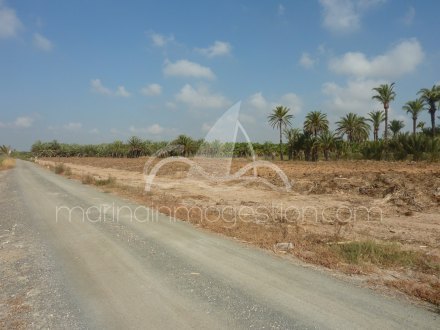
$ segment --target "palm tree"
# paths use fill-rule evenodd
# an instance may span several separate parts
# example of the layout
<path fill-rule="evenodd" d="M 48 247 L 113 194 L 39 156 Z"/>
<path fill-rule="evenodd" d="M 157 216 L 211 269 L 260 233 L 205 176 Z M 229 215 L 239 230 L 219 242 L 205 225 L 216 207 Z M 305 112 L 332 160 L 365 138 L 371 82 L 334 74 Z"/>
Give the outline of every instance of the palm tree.
<path fill-rule="evenodd" d="M 416 134 L 416 130 L 417 124 L 418 115 L 424 110 L 424 102 L 420 99 L 415 99 L 417 100 L 409 101 L 403 106 L 403 110 L 405 110 L 407 114 L 411 114 L 411 115 L 413 122 L 413 134 Z"/>
<path fill-rule="evenodd" d="M 315 136 L 316 138 L 319 133 L 326 131 L 327 129 L 328 131 L 329 123 L 329 122 L 327 118 L 327 115 L 319 111 L 312 111 L 307 114 L 305 118 L 304 125 L 304 130 L 309 132 Z"/>
<path fill-rule="evenodd" d="M 421 129 L 423 131 L 426 124 L 424 121 L 420 121 L 417 125 L 417 128 Z"/>
<path fill-rule="evenodd" d="M 327 162 L 329 159 L 329 155 L 331 151 L 335 150 L 338 139 L 336 133 L 327 130 L 320 134 L 319 138 L 318 136 L 317 144 L 322 151 L 323 151 L 325 159 Z"/>
<path fill-rule="evenodd" d="M 389 128 L 392 132 L 393 134 L 393 138 L 395 138 L 402 128 L 404 128 L 405 125 L 404 125 L 403 121 L 396 120 L 392 120 L 391 122 L 390 120 Z"/>
<path fill-rule="evenodd" d="M 388 138 L 387 130 L 388 124 L 388 111 L 391 100 L 392 102 L 395 98 L 396 94 L 393 89 L 395 84 L 394 82 L 389 85 L 387 84 L 382 84 L 378 87 L 372 89 L 378 93 L 376 95 L 372 96 L 372 99 L 377 100 L 382 103 L 384 108 L 385 114 L 385 130 L 384 137 L 386 142 Z"/>
<path fill-rule="evenodd" d="M 350 143 L 363 141 L 368 139 L 370 127 L 366 122 L 366 119 L 363 117 L 353 113 L 349 113 L 343 117 L 335 123 L 339 126 L 336 131 L 343 136 L 343 135 L 347 135 L 347 138 Z"/>
<path fill-rule="evenodd" d="M 378 141 L 378 134 L 380 126 L 381 123 L 385 121 L 384 112 L 382 111 L 373 111 L 368 114 L 370 118 L 366 119 L 371 122 L 373 126 L 373 129 L 374 141 Z"/>
<path fill-rule="evenodd" d="M 421 95 L 420 97 L 422 101 L 426 103 L 429 107 L 428 111 L 429 111 L 431 118 L 431 123 L 432 135 L 434 138 L 435 134 L 435 114 L 437 110 L 436 106 L 436 102 L 440 100 L 440 86 L 438 86 L 434 85 L 431 89 L 424 88 L 422 89 L 417 93 Z"/>
<path fill-rule="evenodd" d="M 134 158 L 136 158 L 140 156 L 142 152 L 143 148 L 143 144 L 142 140 L 138 137 L 134 136 L 132 136 L 128 141 L 127 143 L 129 147 L 129 155 Z"/>
<path fill-rule="evenodd" d="M 3 145 L 1 146 L 0 147 L 0 154 L 3 153 L 7 156 L 9 157 L 12 151 L 11 147 L 9 146 Z"/>
<path fill-rule="evenodd" d="M 286 107 L 282 106 L 278 106 L 273 109 L 272 113 L 268 116 L 268 122 L 274 129 L 277 128 L 279 129 L 280 144 L 279 142 L 280 159 L 283 160 L 282 143 L 282 134 L 283 128 L 288 128 L 286 127 L 291 126 L 290 120 L 293 119 L 293 115 L 289 114 L 290 109 Z"/>
<path fill-rule="evenodd" d="M 195 152 L 195 141 L 190 137 L 186 135 L 180 134 L 173 143 L 174 144 L 181 146 L 183 149 L 183 153 L 185 157 L 187 157 L 191 154 Z"/>
<path fill-rule="evenodd" d="M 285 136 L 287 140 L 287 144 L 289 152 L 288 156 L 290 161 L 292 158 L 293 160 L 294 149 L 295 151 L 295 146 L 301 134 L 301 133 L 300 129 L 296 128 L 292 128 L 290 129 L 285 129 L 284 132 L 284 136 Z"/>

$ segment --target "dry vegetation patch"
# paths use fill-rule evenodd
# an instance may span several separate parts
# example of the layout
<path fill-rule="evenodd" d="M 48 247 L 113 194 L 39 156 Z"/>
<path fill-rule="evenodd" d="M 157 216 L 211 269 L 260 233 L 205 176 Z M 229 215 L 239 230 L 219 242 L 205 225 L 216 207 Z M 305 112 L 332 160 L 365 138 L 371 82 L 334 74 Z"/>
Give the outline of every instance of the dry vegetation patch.
<path fill-rule="evenodd" d="M 15 159 L 8 157 L 1 157 L 0 155 L 0 170 L 10 169 L 14 167 L 15 167 Z"/>
<path fill-rule="evenodd" d="M 144 205 L 197 226 L 277 253 L 292 254 L 304 261 L 340 271 L 351 276 L 358 275 L 383 287 L 389 287 L 437 305 L 440 291 L 440 167 L 437 163 L 378 162 L 372 161 L 304 162 L 275 162 L 293 183 L 293 191 L 285 193 L 274 191 L 261 184 L 236 182 L 220 183 L 208 182 L 196 176 L 186 177 L 190 170 L 188 165 L 180 163 L 166 165 L 159 171 L 151 191 L 145 193 L 143 171 L 147 158 L 128 159 L 88 158 L 40 159 L 41 164 L 54 167 L 60 162 L 71 171 L 71 176 L 85 183 L 105 187 L 106 191 L 111 191 L 131 198 Z M 269 168 L 259 168 L 257 174 L 276 185 L 280 185 L 279 176 Z M 250 162 L 246 159 L 234 159 L 230 172 L 234 173 Z M 285 205 L 293 205 L 299 210 L 305 210 L 299 219 L 296 209 L 287 214 L 279 211 Z M 203 163 L 204 170 L 215 169 L 217 159 L 205 159 Z M 292 248 L 280 251 L 277 247 L 281 243 L 292 243 Z M 226 209 L 219 220 L 216 209 Z M 245 210 L 240 216 L 237 222 L 237 210 Z M 261 207 L 265 208 L 265 212 L 255 213 Z M 316 214 L 309 209 L 315 207 L 319 210 Z M 377 210 L 369 213 L 365 210 Z M 202 215 L 200 210 L 207 210 Z"/>

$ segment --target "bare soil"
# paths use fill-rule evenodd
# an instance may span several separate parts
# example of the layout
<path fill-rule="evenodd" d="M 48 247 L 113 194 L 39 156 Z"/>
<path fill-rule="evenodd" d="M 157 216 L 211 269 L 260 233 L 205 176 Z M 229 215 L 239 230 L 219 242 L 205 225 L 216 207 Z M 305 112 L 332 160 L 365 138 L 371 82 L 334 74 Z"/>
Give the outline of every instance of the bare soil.
<path fill-rule="evenodd" d="M 341 271 L 345 273 L 364 276 L 370 284 L 395 288 L 411 296 L 440 305 L 440 164 L 432 163 L 357 161 L 320 162 L 315 163 L 295 161 L 272 162 L 286 174 L 292 185 L 292 191 L 282 191 L 283 183 L 278 174 L 268 167 L 258 168 L 257 175 L 282 189 L 277 191 L 258 181 L 234 180 L 222 182 L 208 179 L 193 172 L 188 164 L 173 163 L 163 166 L 155 177 L 151 191 L 145 192 L 144 167 L 149 158 L 127 159 L 101 158 L 48 158 L 37 160 L 41 166 L 53 167 L 58 163 L 64 163 L 69 169 L 69 176 L 80 179 L 88 175 L 100 180 L 112 178 L 112 184 L 101 188 L 123 194 L 162 212 L 193 223 L 198 226 L 280 253 L 291 253 L 305 261 Z M 375 264 L 351 264 L 344 261 L 334 252 L 333 245 L 366 240 L 381 242 L 395 242 L 405 251 L 413 251 L 422 257 L 431 266 L 427 267 L 386 267 Z M 224 163 L 221 159 L 199 159 L 198 163 L 209 173 L 216 173 Z M 231 173 L 237 172 L 251 161 L 246 159 L 234 159 L 231 166 Z M 293 243 L 293 249 L 286 251 L 277 250 L 277 243 Z M 251 170 L 246 175 L 253 175 Z"/>

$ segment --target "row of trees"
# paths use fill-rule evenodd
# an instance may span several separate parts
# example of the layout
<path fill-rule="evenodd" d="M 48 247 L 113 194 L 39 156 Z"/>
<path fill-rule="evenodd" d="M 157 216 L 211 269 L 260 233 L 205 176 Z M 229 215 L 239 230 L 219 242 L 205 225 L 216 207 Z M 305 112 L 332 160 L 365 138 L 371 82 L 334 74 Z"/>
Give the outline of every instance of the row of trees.
<path fill-rule="evenodd" d="M 379 131 L 381 124 L 385 122 L 384 135 L 384 148 L 387 152 L 389 131 L 391 131 L 393 140 L 397 138 L 404 125 L 403 121 L 395 120 L 389 121 L 388 111 L 391 103 L 396 98 L 396 92 L 394 91 L 395 83 L 381 85 L 372 90 L 376 93 L 371 97 L 383 105 L 384 110 L 370 112 L 367 119 L 354 113 L 349 113 L 336 122 L 337 127 L 335 132 L 329 131 L 329 122 L 326 114 L 319 111 L 312 111 L 307 114 L 303 126 L 303 130 L 290 128 L 294 116 L 289 113 L 290 109 L 283 106 L 276 107 L 268 117 L 268 121 L 271 126 L 278 129 L 280 135 L 279 150 L 281 161 L 283 157 L 283 135 L 287 138 L 289 149 L 289 158 L 294 157 L 294 153 L 299 150 L 298 142 L 304 146 L 310 145 L 310 148 L 303 148 L 307 160 L 318 160 L 318 150 L 320 149 L 327 160 L 331 151 L 337 148 L 338 143 L 345 137 L 349 145 L 363 143 L 368 141 L 371 129 L 373 130 L 373 140 L 378 146 L 379 138 Z M 437 109 L 437 104 L 440 100 L 440 86 L 435 85 L 430 89 L 423 88 L 418 92 L 419 98 L 408 102 L 403 106 L 403 110 L 410 114 L 413 122 L 412 133 L 415 139 L 417 127 L 421 128 L 424 135 L 430 134 L 433 140 L 436 136 L 435 117 Z M 427 109 L 431 117 L 431 131 L 424 129 L 424 122 L 417 123 L 420 113 Z"/>
<path fill-rule="evenodd" d="M 329 121 L 325 113 L 318 111 L 309 112 L 306 116 L 302 128 L 291 128 L 294 117 L 285 106 L 277 106 L 268 117 L 269 125 L 279 130 L 279 142 L 278 146 L 271 142 L 259 143 L 221 143 L 217 141 L 209 143 L 203 140 L 195 140 L 188 136 L 181 135 L 171 142 L 154 142 L 134 136 L 127 141 L 116 141 L 112 143 L 93 145 L 65 144 L 56 141 L 46 142 L 36 141 L 31 150 L 35 156 L 50 157 L 94 156 L 99 157 L 141 157 L 155 154 L 161 156 L 176 155 L 191 156 L 197 153 L 212 157 L 221 156 L 246 157 L 254 154 L 258 156 L 273 159 L 278 155 L 282 161 L 285 154 L 290 159 L 301 159 L 316 161 L 322 155 L 326 160 L 343 158 L 386 159 L 404 159 L 410 155 L 415 159 L 437 159 L 440 142 L 436 135 L 440 129 L 435 127 L 435 116 L 440 98 L 440 86 L 434 86 L 430 89 L 421 89 L 418 94 L 420 98 L 407 102 L 402 109 L 411 116 L 413 122 L 412 133 L 400 133 L 404 126 L 403 122 L 398 120 L 389 121 L 388 112 L 390 104 L 395 98 L 394 83 L 382 85 L 372 90 L 376 93 L 371 97 L 383 105 L 383 110 L 370 112 L 366 118 L 350 112 L 337 121 L 335 131 L 329 131 Z M 431 117 L 431 129 L 425 128 L 425 124 L 417 121 L 420 115 L 426 109 Z M 383 138 L 378 135 L 382 124 L 385 122 Z M 369 141 L 370 132 L 373 132 L 373 141 Z M 389 140 L 389 132 L 393 137 Z M 284 144 L 283 137 L 287 140 Z"/>
<path fill-rule="evenodd" d="M 90 145 L 66 144 L 53 141 L 45 143 L 38 141 L 33 145 L 31 150 L 33 155 L 39 157 L 101 157 L 130 158 L 155 155 L 160 157 L 171 156 L 193 156 L 197 154 L 209 157 L 249 157 L 253 155 L 266 159 L 274 159 L 280 155 L 288 155 L 288 159 L 295 159 L 315 161 L 321 156 L 325 159 L 368 159 L 379 160 L 383 159 L 396 160 L 406 159 L 411 155 L 412 160 L 437 160 L 440 155 L 440 137 L 432 139 L 429 129 L 415 135 L 410 133 L 398 134 L 386 143 L 384 140 L 372 141 L 361 141 L 362 134 L 347 128 L 347 132 L 352 132 L 351 141 L 344 139 L 336 132 L 331 132 L 323 126 L 322 131 L 316 128 L 316 134 L 296 128 L 290 128 L 283 131 L 286 142 L 281 145 L 281 154 L 278 144 L 270 142 L 252 144 L 241 142 L 222 143 L 218 141 L 208 142 L 201 140 L 195 140 L 188 136 L 181 135 L 170 143 L 164 141 L 160 142 L 154 142 L 134 137 L 125 142 L 117 141 L 107 144 Z M 348 115 L 341 122 L 345 122 L 348 117 L 350 122 L 353 115 Z M 309 117 L 317 117 L 316 112 Z M 344 130 L 352 124 L 344 125 Z"/>

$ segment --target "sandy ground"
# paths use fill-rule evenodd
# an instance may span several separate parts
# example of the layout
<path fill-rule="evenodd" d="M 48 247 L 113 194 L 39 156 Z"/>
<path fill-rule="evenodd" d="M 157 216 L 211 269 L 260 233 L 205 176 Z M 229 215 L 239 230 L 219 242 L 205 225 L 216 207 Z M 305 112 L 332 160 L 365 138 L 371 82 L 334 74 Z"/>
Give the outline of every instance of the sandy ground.
<path fill-rule="evenodd" d="M 344 240 L 366 239 L 371 238 L 387 241 L 394 241 L 440 257 L 440 165 L 435 163 L 399 163 L 357 161 L 311 163 L 303 162 L 274 162 L 288 177 L 292 185 L 291 192 L 277 191 L 262 183 L 237 180 L 226 182 L 214 182 L 196 174 L 192 176 L 188 164 L 174 163 L 163 166 L 154 180 L 151 191 L 147 193 L 151 203 L 161 206 L 164 199 L 191 207 L 225 212 L 234 215 L 230 220 L 264 222 L 269 221 L 268 217 L 280 219 L 307 232 L 329 235 L 338 235 Z M 60 161 L 70 168 L 73 174 L 83 176 L 88 174 L 101 179 L 112 177 L 120 184 L 138 188 L 142 190 L 145 186 L 143 171 L 147 159 L 71 158 L 67 159 L 42 159 L 38 161 L 41 165 L 48 166 Z M 268 168 L 258 168 L 258 176 L 282 188 L 282 182 L 274 171 Z M 214 172 L 223 162 L 219 160 L 205 160 L 198 161 L 207 172 Z M 234 160 L 231 169 L 232 174 L 250 162 L 245 160 Z"/>

